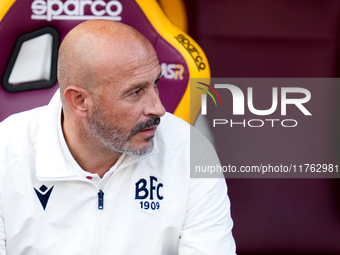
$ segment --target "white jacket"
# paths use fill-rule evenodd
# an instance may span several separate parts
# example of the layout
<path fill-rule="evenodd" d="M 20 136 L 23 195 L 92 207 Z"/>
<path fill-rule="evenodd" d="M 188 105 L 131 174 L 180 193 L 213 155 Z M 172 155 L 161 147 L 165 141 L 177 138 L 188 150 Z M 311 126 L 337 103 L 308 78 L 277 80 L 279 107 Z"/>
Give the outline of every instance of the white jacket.
<path fill-rule="evenodd" d="M 155 148 L 150 154 L 140 157 L 122 155 L 115 165 L 101 179 L 82 170 L 72 157 L 62 135 L 60 120 L 61 104 L 58 91 L 49 105 L 11 116 L 0 124 L 0 255 L 50 255 L 123 254 L 130 255 L 139 254 L 146 255 L 235 254 L 235 245 L 231 230 L 233 225 L 230 215 L 230 205 L 224 178 L 190 178 L 190 145 L 189 124 L 168 113 L 162 118 L 155 137 Z M 215 166 L 218 159 L 211 145 L 204 140 L 208 149 L 192 160 L 201 164 L 201 160 L 208 158 Z"/>

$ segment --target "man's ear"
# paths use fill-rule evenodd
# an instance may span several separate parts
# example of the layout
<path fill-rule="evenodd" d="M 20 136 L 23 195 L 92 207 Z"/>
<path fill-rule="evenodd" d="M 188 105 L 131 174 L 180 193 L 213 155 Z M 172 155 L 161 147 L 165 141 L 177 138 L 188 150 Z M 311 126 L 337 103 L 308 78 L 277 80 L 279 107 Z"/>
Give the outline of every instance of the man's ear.
<path fill-rule="evenodd" d="M 90 93 L 86 90 L 82 88 L 75 86 L 69 86 L 65 89 L 64 94 L 64 96 L 71 111 L 77 116 L 81 118 L 84 118 L 88 116 L 91 110 L 91 106 L 93 105 L 93 99 Z"/>

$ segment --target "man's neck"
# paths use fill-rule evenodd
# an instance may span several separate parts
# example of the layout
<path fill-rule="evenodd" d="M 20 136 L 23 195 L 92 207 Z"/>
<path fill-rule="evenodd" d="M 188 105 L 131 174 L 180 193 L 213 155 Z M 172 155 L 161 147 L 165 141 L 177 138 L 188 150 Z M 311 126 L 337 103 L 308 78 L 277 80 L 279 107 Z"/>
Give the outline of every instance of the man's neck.
<path fill-rule="evenodd" d="M 82 169 L 91 173 L 96 173 L 102 178 L 107 171 L 114 165 L 122 153 L 116 152 L 111 151 L 104 148 L 87 133 L 83 130 L 80 129 L 81 125 L 78 123 L 65 120 L 62 113 L 62 129 L 66 143 L 73 157 Z"/>

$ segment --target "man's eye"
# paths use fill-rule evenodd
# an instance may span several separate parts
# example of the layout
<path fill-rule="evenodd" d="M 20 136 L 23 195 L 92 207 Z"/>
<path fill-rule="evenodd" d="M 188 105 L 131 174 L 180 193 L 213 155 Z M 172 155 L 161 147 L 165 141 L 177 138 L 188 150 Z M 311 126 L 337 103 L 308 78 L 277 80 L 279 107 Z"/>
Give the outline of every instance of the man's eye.
<path fill-rule="evenodd" d="M 142 89 L 139 89 L 135 91 L 131 94 L 133 95 L 137 95 L 140 94 L 141 90 Z"/>

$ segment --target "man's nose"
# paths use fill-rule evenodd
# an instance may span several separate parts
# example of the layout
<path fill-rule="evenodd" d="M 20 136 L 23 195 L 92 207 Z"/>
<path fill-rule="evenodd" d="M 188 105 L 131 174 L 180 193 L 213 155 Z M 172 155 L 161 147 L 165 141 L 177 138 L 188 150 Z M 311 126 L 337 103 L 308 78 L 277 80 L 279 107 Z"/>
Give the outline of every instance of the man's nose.
<path fill-rule="evenodd" d="M 155 90 L 151 92 L 148 103 L 144 110 L 144 114 L 147 116 L 152 115 L 156 116 L 161 117 L 165 114 L 165 109 L 159 97 L 158 91 L 156 90 Z"/>

